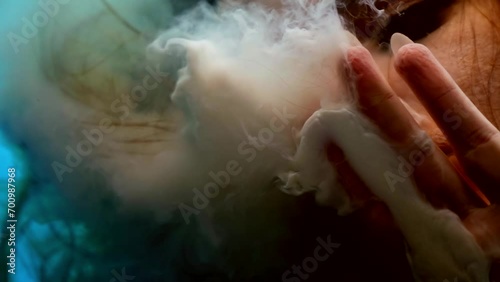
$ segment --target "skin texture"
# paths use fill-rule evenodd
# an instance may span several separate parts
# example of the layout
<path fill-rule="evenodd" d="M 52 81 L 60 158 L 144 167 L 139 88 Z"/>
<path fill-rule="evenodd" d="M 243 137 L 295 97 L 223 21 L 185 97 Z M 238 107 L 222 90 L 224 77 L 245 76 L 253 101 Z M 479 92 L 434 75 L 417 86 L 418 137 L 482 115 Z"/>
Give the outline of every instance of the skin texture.
<path fill-rule="evenodd" d="M 397 70 L 420 99 L 432 116 L 441 117 L 443 110 L 457 103 L 464 108 L 470 108 L 471 117 L 463 122 L 462 127 L 452 131 L 448 125 L 436 120 L 448 137 L 459 157 L 465 163 L 472 161 L 462 155 L 477 151 L 488 150 L 488 157 L 496 154 L 497 158 L 474 158 L 473 162 L 483 168 L 498 159 L 500 144 L 496 128 L 472 105 L 465 95 L 423 45 L 410 44 L 401 48 L 396 55 L 395 64 Z M 499 232 L 498 224 L 494 219 L 500 216 L 499 210 L 495 204 L 487 207 L 468 197 L 466 187 L 444 154 L 437 149 L 427 157 L 423 163 L 415 168 L 414 178 L 423 196 L 438 208 L 448 208 L 458 214 L 464 221 L 465 225 L 473 234 L 492 260 L 498 260 L 498 242 Z M 419 127 L 396 94 L 390 87 L 378 70 L 368 51 L 362 47 L 353 47 L 348 52 L 348 62 L 356 76 L 356 85 L 359 95 L 359 107 L 385 134 L 386 139 L 402 152 L 411 151 L 414 147 L 411 140 L 419 132 Z M 494 193 L 500 183 L 495 172 L 482 171 L 490 180 L 486 186 L 480 186 L 487 191 L 492 191 L 490 199 L 494 204 L 500 200 Z M 358 177 L 351 172 L 343 176 L 358 179 Z M 362 212 L 367 215 L 374 212 L 369 207 Z M 335 159 L 339 159 L 339 151 L 333 153 Z M 362 185 L 355 190 L 363 190 L 364 184 L 358 181 Z M 392 217 L 389 212 L 385 212 L 385 217 Z M 357 181 L 349 180 L 352 184 Z"/>
<path fill-rule="evenodd" d="M 497 169 L 500 164 L 500 134 L 497 128 L 500 115 L 499 89 L 500 74 L 496 60 L 497 30 L 482 11 L 492 11 L 488 1 L 471 3 L 463 1 L 453 6 L 444 25 L 417 44 L 409 44 L 399 49 L 394 55 L 380 53 L 372 48 L 373 60 L 368 50 L 362 47 L 348 49 L 347 62 L 351 68 L 359 97 L 359 107 L 385 134 L 386 139 L 404 151 L 412 149 L 412 138 L 419 128 L 425 129 L 434 139 L 447 142 L 454 149 L 446 154 L 439 151 L 427 157 L 423 164 L 415 168 L 414 178 L 423 196 L 437 208 L 448 208 L 458 214 L 490 258 L 495 262 L 492 268 L 491 281 L 498 279 L 498 268 L 500 239 L 500 210 L 497 205 L 499 200 L 500 174 Z M 368 206 L 359 213 L 362 220 L 370 221 L 376 231 L 390 236 L 394 236 L 389 212 L 376 203 Z M 489 205 L 472 194 L 469 187 L 448 159 L 458 159 L 459 166 L 465 169 L 468 179 L 488 197 Z M 347 165 L 342 164 L 344 181 L 356 187 L 351 191 L 364 191 L 364 185 Z M 338 160 L 342 160 L 342 153 L 332 149 L 331 156 L 335 168 L 339 168 Z M 455 113 L 460 122 L 454 123 L 446 118 L 448 113 Z M 366 197 L 366 191 L 358 194 L 354 193 L 354 197 Z M 377 212 L 377 218 L 372 217 Z"/>
<path fill-rule="evenodd" d="M 414 44 L 403 47 L 393 53 L 380 51 L 376 42 L 365 42 L 365 47 L 354 47 L 347 51 L 348 74 L 357 87 L 359 108 L 385 135 L 386 140 L 403 153 L 414 150 L 414 136 L 423 128 L 441 149 L 426 157 L 425 161 L 415 169 L 413 176 L 423 197 L 436 208 L 447 208 L 459 215 L 464 225 L 473 235 L 493 263 L 490 278 L 492 282 L 500 279 L 499 261 L 500 257 L 500 209 L 497 204 L 500 199 L 500 174 L 498 170 L 500 163 L 500 135 L 498 131 L 500 123 L 500 68 L 498 60 L 500 48 L 500 30 L 496 19 L 500 9 L 496 1 L 478 0 L 474 1 L 457 1 L 447 9 L 445 19 L 440 28 Z M 368 256 L 371 264 L 385 260 L 385 265 L 378 265 L 379 269 L 388 268 L 393 281 L 411 281 L 411 272 L 403 263 L 404 240 L 390 212 L 384 204 L 375 198 L 344 157 L 342 152 L 334 143 L 329 148 L 329 157 L 344 187 L 349 187 L 347 192 L 354 201 L 364 203 L 364 207 L 349 218 L 353 226 L 362 226 L 359 231 L 360 256 Z M 390 7 L 411 5 L 418 1 L 390 1 Z M 360 261 L 358 268 L 367 269 Z M 365 246 L 376 243 L 377 247 Z M 454 277 L 449 277 L 448 281 L 454 281 Z"/>
<path fill-rule="evenodd" d="M 500 71 L 497 59 L 499 48 L 499 34 L 498 23 L 490 20 L 498 10 L 498 3 L 493 5 L 494 1 L 459 1 L 454 6 L 450 7 L 443 25 L 437 30 L 418 42 L 428 47 L 434 55 L 460 87 L 485 116 L 498 128 L 500 119 L 500 98 L 497 93 L 500 88 Z M 395 57 L 390 57 L 386 54 L 380 57 L 379 64 L 389 83 L 397 94 L 419 110 L 423 110 L 418 104 L 410 89 L 404 83 L 395 67 L 394 61 Z M 382 63 L 386 59 L 386 64 Z"/>
<path fill-rule="evenodd" d="M 442 149 L 428 156 L 422 165 L 417 167 L 413 176 L 423 196 L 436 208 L 448 208 L 457 214 L 487 254 L 495 263 L 492 268 L 491 281 L 499 280 L 500 240 L 500 208 L 496 205 L 500 199 L 500 174 L 498 170 L 500 163 L 500 135 L 498 131 L 500 123 L 500 64 L 498 60 L 500 48 L 500 32 L 498 18 L 500 7 L 497 1 L 481 0 L 472 1 L 460 0 L 448 8 L 442 26 L 415 44 L 402 47 L 394 54 L 379 51 L 378 44 L 373 42 L 365 42 L 365 47 L 356 47 L 349 49 L 347 57 L 348 73 L 352 78 L 359 96 L 359 107 L 384 134 L 386 139 L 402 152 L 412 151 L 413 136 L 423 128 Z M 387 208 L 373 196 L 345 159 L 339 148 L 332 144 L 329 149 L 329 157 L 349 195 L 358 202 L 365 202 L 365 207 L 349 218 L 355 225 L 362 226 L 366 236 L 359 239 L 379 243 L 383 252 L 373 256 L 373 261 L 384 260 L 391 263 L 393 273 L 400 261 L 393 258 L 401 258 L 403 239 Z M 411 1 L 391 1 L 391 6 L 412 5 Z M 401 267 L 400 279 L 406 281 L 408 268 Z M 478 195 L 474 188 L 481 191 Z"/>

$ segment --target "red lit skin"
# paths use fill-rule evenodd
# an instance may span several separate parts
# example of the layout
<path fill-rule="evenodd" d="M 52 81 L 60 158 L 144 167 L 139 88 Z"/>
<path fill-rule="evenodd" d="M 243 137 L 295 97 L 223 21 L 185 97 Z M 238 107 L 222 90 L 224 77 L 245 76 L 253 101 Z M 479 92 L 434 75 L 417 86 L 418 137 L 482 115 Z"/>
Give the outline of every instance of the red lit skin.
<path fill-rule="evenodd" d="M 439 150 L 433 151 L 421 165 L 415 167 L 414 178 L 419 189 L 436 208 L 448 208 L 458 214 L 463 220 L 464 224 L 475 237 L 488 256 L 493 260 L 500 260 L 500 254 L 490 251 L 500 246 L 500 225 L 498 221 L 500 210 L 496 205 L 500 199 L 498 188 L 500 184 L 499 173 L 494 171 L 500 166 L 500 133 L 470 101 L 453 79 L 425 46 L 418 44 L 410 44 L 402 47 L 397 53 L 394 60 L 395 68 L 416 95 L 436 124 L 445 134 L 454 149 L 462 166 L 466 168 L 473 164 L 474 170 L 468 170 L 471 179 L 482 179 L 475 182 L 493 204 L 488 206 L 467 194 L 466 185 L 444 153 Z M 421 129 L 383 76 L 368 50 L 363 47 L 351 47 L 347 53 L 347 61 L 356 77 L 354 81 L 359 96 L 358 107 L 383 133 L 386 140 L 400 148 L 412 150 L 412 141 Z M 364 184 L 350 167 L 342 161 L 342 152 L 337 149 L 331 149 L 330 156 L 333 166 L 337 168 L 343 182 L 348 183 L 351 197 L 366 197 L 370 194 Z M 444 111 L 456 105 L 467 110 L 469 117 L 463 120 L 459 128 L 450 128 L 454 125 L 442 120 Z M 370 223 L 376 226 L 380 222 L 380 227 L 392 232 L 389 222 L 392 216 L 388 210 L 377 208 L 378 216 Z M 376 206 L 370 206 L 361 212 L 368 217 Z M 380 228 L 381 233 L 386 232 Z"/>

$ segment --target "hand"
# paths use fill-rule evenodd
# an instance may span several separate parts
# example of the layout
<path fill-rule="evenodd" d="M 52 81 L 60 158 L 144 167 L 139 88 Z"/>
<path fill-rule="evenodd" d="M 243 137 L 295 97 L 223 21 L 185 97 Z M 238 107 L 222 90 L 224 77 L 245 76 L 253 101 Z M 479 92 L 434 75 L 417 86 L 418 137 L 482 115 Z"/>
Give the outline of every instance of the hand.
<path fill-rule="evenodd" d="M 467 97 L 425 46 L 415 44 L 408 44 L 399 49 L 395 55 L 395 68 L 419 99 L 436 124 L 443 131 L 454 150 L 455 156 L 448 158 L 441 150 L 434 150 L 415 169 L 412 175 L 419 190 L 428 202 L 438 209 L 446 208 L 456 213 L 462 220 L 464 225 L 473 235 L 488 257 L 493 261 L 500 262 L 500 208 L 497 204 L 500 200 L 500 133 L 482 114 Z M 369 52 L 362 47 L 352 47 L 347 52 L 347 60 L 356 78 L 354 82 L 358 95 L 358 107 L 363 114 L 382 131 L 387 142 L 404 151 L 411 151 L 415 147 L 413 139 L 421 129 L 404 104 L 387 83 L 376 66 Z M 340 180 L 352 198 L 359 202 L 368 201 L 373 198 L 368 187 L 344 159 L 342 151 L 333 144 L 329 154 L 333 165 L 339 173 Z M 359 216 L 380 234 L 394 234 L 392 216 L 387 208 L 380 208 L 380 204 L 371 204 L 359 212 Z M 498 263 L 492 269 L 491 281 L 498 279 Z"/>

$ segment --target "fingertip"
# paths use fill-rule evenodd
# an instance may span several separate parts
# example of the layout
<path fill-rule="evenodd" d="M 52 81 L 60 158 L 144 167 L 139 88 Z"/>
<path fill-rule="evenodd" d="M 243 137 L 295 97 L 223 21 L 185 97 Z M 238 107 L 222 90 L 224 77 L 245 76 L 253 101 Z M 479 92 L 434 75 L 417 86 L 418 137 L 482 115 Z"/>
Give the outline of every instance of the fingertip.
<path fill-rule="evenodd" d="M 398 72 L 404 71 L 409 69 L 415 66 L 417 60 L 422 58 L 425 54 L 425 50 L 423 49 L 423 45 L 415 43 L 407 44 L 401 47 L 394 55 L 394 66 Z"/>
<path fill-rule="evenodd" d="M 355 76 L 354 84 L 357 96 L 357 103 L 358 109 L 370 119 L 375 125 L 379 126 L 389 139 L 397 143 L 405 143 L 411 134 L 418 127 L 411 116 L 396 95 L 381 72 L 374 60 L 371 54 L 366 48 L 360 47 L 353 47 L 348 50 L 347 56 L 348 61 Z"/>
<path fill-rule="evenodd" d="M 427 47 L 421 44 L 409 44 L 400 48 L 395 57 L 394 62 L 394 67 L 399 74 L 412 90 L 415 94 L 428 110 L 432 112 L 429 106 L 434 107 L 435 100 L 441 96 L 458 87 L 454 81 L 444 68 L 438 61 Z"/>
<path fill-rule="evenodd" d="M 351 60 L 356 60 L 362 58 L 362 57 L 371 56 L 369 52 L 365 47 L 361 46 L 353 46 L 348 49 L 348 58 Z"/>
<path fill-rule="evenodd" d="M 358 38 L 352 33 L 348 31 L 346 31 L 344 32 L 347 38 L 347 42 L 351 45 L 349 46 L 362 46 L 362 45 Z"/>
<path fill-rule="evenodd" d="M 428 48 L 421 44 L 413 43 L 402 46 L 395 55 L 394 66 L 398 72 L 403 75 L 407 73 L 418 71 L 423 69 L 426 61 L 427 62 L 433 58 L 432 54 Z"/>
<path fill-rule="evenodd" d="M 409 38 L 403 34 L 401 33 L 394 33 L 391 37 L 390 42 L 390 46 L 393 53 L 394 54 L 396 54 L 400 48 L 404 46 L 404 45 L 413 44 L 414 42 Z"/>
<path fill-rule="evenodd" d="M 347 61 L 348 63 L 356 74 L 361 74 L 366 67 L 367 67 L 368 63 L 372 61 L 372 57 L 370 53 L 367 49 L 362 46 L 356 46 L 349 48 L 347 51 Z"/>

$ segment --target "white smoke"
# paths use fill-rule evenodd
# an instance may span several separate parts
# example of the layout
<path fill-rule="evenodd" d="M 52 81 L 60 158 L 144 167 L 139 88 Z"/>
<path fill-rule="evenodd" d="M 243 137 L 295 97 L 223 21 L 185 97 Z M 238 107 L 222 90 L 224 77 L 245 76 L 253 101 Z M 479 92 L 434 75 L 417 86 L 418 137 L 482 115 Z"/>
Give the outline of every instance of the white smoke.
<path fill-rule="evenodd" d="M 323 104 L 346 105 L 350 99 L 346 93 L 340 80 L 338 71 L 343 48 L 349 44 L 349 37 L 343 28 L 334 3 L 325 1 L 315 4 L 304 1 L 286 1 L 281 11 L 269 11 L 266 7 L 255 5 L 244 6 L 229 5 L 216 13 L 208 7 L 202 6 L 184 17 L 176 28 L 163 34 L 148 47 L 149 60 L 171 62 L 186 57 L 185 67 L 180 70 L 176 88 L 172 95 L 172 100 L 184 113 L 186 125 L 184 136 L 190 140 L 193 147 L 203 153 L 202 160 L 216 160 L 206 164 L 209 169 L 214 169 L 231 160 L 236 160 L 243 165 L 243 172 L 232 182 L 237 187 L 246 186 L 256 181 L 270 184 L 273 179 L 288 169 L 295 148 L 297 133 L 308 116 Z M 279 130 L 271 130 L 270 125 L 280 114 L 290 116 L 289 120 L 280 120 Z M 252 145 L 252 140 L 262 144 L 265 149 Z M 175 37 L 183 34 L 184 38 Z M 268 139 L 265 134 L 272 135 Z"/>
<path fill-rule="evenodd" d="M 342 58 L 342 46 L 349 45 L 349 38 L 343 28 L 334 2 L 284 1 L 280 11 L 269 12 L 257 6 L 250 6 L 245 9 L 236 9 L 232 6 L 216 15 L 202 8 L 182 21 L 178 30 L 165 33 L 149 47 L 150 56 L 156 60 L 170 61 L 180 52 L 186 59 L 185 67 L 181 69 L 176 88 L 172 96 L 174 103 L 182 108 L 188 124 L 185 134 L 191 137 L 196 148 L 204 148 L 208 155 L 235 157 L 230 155 L 234 146 L 230 140 L 251 139 L 272 117 L 271 109 L 286 107 L 298 118 L 290 125 L 301 129 L 305 117 L 312 115 L 302 130 L 299 148 L 294 150 L 293 135 L 280 134 L 281 139 L 271 139 L 263 145 L 271 150 L 262 152 L 262 159 L 250 165 L 249 174 L 245 174 L 235 186 L 242 187 L 253 181 L 279 176 L 287 190 L 294 195 L 316 189 L 319 203 L 334 205 L 342 215 L 353 210 L 344 190 L 336 181 L 336 177 L 326 158 L 325 147 L 329 141 L 335 141 L 345 153 L 352 166 L 374 193 L 389 206 L 409 245 L 409 256 L 417 281 L 439 281 L 451 277 L 472 281 L 486 281 L 488 276 L 488 263 L 483 252 L 472 236 L 463 226 L 457 216 L 448 211 L 436 211 L 420 197 L 417 189 L 411 181 L 406 181 L 396 192 L 384 176 L 397 164 L 397 154 L 377 136 L 377 131 L 357 113 L 337 71 Z M 175 38 L 172 34 L 189 33 L 189 39 Z M 199 26 L 190 24 L 196 18 L 207 19 Z M 460 248 L 448 247 L 449 242 L 455 242 Z M 290 151 L 298 151 L 294 158 L 289 155 Z M 220 138 L 227 142 L 222 148 Z M 314 107 L 322 109 L 313 114 Z M 365 161 L 370 159 L 372 166 Z M 287 168 L 294 171 L 286 173 Z M 368 3 L 375 9 L 374 3 Z"/>
<path fill-rule="evenodd" d="M 353 93 L 348 93 L 340 68 L 345 47 L 353 43 L 350 36 L 344 29 L 334 1 L 285 0 L 276 10 L 264 5 L 229 3 L 216 10 L 203 4 L 177 20 L 173 28 L 161 24 L 161 15 L 149 21 L 142 16 L 134 17 L 134 8 L 162 7 L 166 14 L 172 7 L 155 0 L 140 5 L 131 0 L 120 9 L 121 19 L 100 1 L 85 3 L 68 3 L 61 17 L 57 18 L 22 50 L 22 56 L 4 56 L 12 66 L 7 75 L 9 80 L 1 95 L 2 123 L 17 141 L 26 144 L 40 174 L 57 183 L 65 192 L 80 195 L 89 193 L 89 171 L 104 175 L 106 189 L 99 187 L 96 196 L 110 192 L 120 198 L 124 208 L 154 211 L 161 220 L 179 211 L 187 222 L 203 211 L 211 212 L 236 194 L 252 201 L 269 192 L 302 177 L 292 195 L 311 190 L 333 190 L 334 200 L 324 202 L 347 212 L 351 210 L 345 194 L 325 168 L 325 158 L 321 147 L 324 140 L 337 139 L 356 169 L 374 192 L 396 213 L 412 207 L 414 212 L 422 212 L 422 217 L 396 217 L 413 251 L 415 272 L 419 278 L 455 275 L 471 281 L 484 281 L 486 264 L 478 247 L 456 217 L 435 211 L 419 199 L 413 185 L 405 186 L 408 194 L 388 193 L 378 173 L 369 172 L 362 167 L 359 155 L 363 152 L 379 159 L 378 170 L 391 169 L 394 154 L 383 141 L 364 137 L 377 132 L 350 107 L 354 102 Z M 334 113 L 327 128 L 313 134 L 301 128 L 317 110 Z M 440 249 L 442 270 L 432 266 L 433 252 L 427 252 L 426 246 L 441 246 L 449 237 L 468 248 L 455 251 L 444 247 Z M 93 145 L 90 154 L 74 156 L 83 141 Z M 153 76 L 145 60 L 163 76 L 154 87 L 150 87 Z M 307 155 L 321 154 L 319 158 L 302 159 L 297 153 L 303 146 Z M 304 141 L 308 137 L 315 142 L 317 151 L 309 151 Z M 421 222 L 426 233 L 412 229 Z M 10 44 L 5 44 L 1 54 L 9 54 Z M 145 100 L 135 95 L 146 88 Z M 317 167 L 321 174 L 305 173 Z M 106 32 L 96 33 L 96 29 L 106 26 Z M 355 144 L 361 144 L 365 150 L 355 150 Z M 114 125 L 108 134 L 102 129 Z M 88 13 L 78 14 L 84 6 Z M 150 36 L 159 34 L 152 43 Z M 449 223 L 443 228 L 437 222 Z M 262 197 L 263 202 L 275 200 Z M 374 2 L 370 1 L 369 6 L 375 9 Z M 85 22 L 89 27 L 78 27 Z M 437 234 L 438 239 L 427 239 Z"/>

